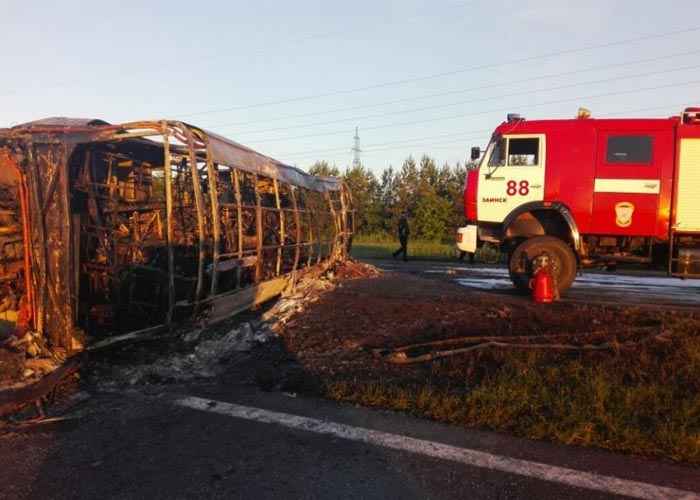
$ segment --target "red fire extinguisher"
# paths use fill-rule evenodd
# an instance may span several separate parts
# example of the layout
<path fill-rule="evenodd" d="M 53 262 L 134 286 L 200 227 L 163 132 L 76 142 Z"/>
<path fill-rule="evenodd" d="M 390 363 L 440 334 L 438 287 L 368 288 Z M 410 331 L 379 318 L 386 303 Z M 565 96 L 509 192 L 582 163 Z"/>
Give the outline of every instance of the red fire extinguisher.
<path fill-rule="evenodd" d="M 534 274 L 533 278 L 530 280 L 529 285 L 532 290 L 532 294 L 534 302 L 539 303 L 549 303 L 553 302 L 555 294 L 553 277 L 549 271 L 548 266 L 542 266 Z"/>

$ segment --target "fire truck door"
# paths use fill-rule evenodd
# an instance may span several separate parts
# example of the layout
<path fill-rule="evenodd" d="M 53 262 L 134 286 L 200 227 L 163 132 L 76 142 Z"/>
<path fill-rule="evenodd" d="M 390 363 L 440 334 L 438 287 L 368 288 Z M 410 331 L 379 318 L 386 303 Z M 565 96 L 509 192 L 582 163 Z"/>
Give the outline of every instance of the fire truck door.
<path fill-rule="evenodd" d="M 593 198 L 593 212 L 591 232 L 595 234 L 650 236 L 656 234 L 657 216 L 661 186 L 661 161 L 659 147 L 666 139 L 663 131 L 629 131 L 601 130 L 598 135 L 597 156 Z"/>
<path fill-rule="evenodd" d="M 544 188 L 546 153 L 546 139 L 544 134 L 530 134 L 526 135 L 504 135 L 492 143 L 487 151 L 486 165 L 480 168 L 480 177 L 478 187 L 478 213 L 480 221 L 501 222 L 515 209 L 524 203 L 544 200 Z"/>

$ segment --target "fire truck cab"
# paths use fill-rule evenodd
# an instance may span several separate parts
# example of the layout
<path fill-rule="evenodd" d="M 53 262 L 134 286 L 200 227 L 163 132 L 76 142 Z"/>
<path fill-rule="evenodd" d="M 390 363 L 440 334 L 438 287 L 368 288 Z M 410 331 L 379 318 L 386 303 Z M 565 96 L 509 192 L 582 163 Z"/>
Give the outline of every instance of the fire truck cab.
<path fill-rule="evenodd" d="M 467 226 L 459 229 L 457 239 L 460 250 L 473 253 L 481 241 L 495 243 L 507 254 L 511 279 L 517 288 L 527 289 L 534 259 L 543 255 L 548 256 L 560 292 L 571 286 L 579 268 L 631 263 L 662 266 L 673 276 L 700 278 L 700 108 L 688 108 L 678 116 L 664 119 L 595 119 L 583 108 L 575 119 L 529 121 L 517 115 L 508 115 L 508 119 L 496 128 L 486 149 L 472 148 L 472 160 L 478 160 L 478 167 L 468 172 L 463 196 Z"/>

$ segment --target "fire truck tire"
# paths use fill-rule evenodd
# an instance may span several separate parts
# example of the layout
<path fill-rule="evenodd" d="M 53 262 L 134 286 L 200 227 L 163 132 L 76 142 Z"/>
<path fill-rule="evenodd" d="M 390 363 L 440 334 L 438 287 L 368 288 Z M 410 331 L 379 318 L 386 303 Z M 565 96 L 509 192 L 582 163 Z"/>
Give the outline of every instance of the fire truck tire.
<path fill-rule="evenodd" d="M 532 260 L 543 253 L 548 255 L 552 263 L 554 276 L 559 292 L 563 292 L 570 287 L 576 276 L 577 268 L 576 257 L 570 246 L 560 239 L 552 236 L 537 236 L 526 240 L 519 244 L 512 252 L 509 257 L 509 272 L 511 280 L 516 288 L 525 292 L 529 290 L 529 281 L 532 275 Z"/>

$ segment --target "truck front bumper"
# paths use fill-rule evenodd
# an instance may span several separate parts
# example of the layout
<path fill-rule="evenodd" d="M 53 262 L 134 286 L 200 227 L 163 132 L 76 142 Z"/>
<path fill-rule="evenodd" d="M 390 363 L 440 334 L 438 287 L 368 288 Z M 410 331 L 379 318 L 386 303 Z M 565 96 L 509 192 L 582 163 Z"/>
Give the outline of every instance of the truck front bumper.
<path fill-rule="evenodd" d="M 458 229 L 456 238 L 457 246 L 460 251 L 471 253 L 475 253 L 477 248 L 477 225 L 468 225 Z"/>

